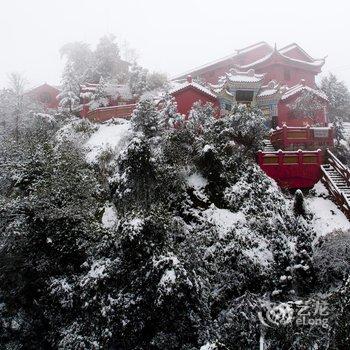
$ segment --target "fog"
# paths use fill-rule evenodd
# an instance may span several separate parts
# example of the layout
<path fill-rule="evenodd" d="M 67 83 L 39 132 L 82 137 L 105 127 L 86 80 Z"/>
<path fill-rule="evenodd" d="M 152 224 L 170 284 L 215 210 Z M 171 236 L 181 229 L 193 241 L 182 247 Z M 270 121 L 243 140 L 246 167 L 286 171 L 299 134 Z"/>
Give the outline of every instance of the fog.
<path fill-rule="evenodd" d="M 13 71 L 23 72 L 31 86 L 45 82 L 59 84 L 63 63 L 58 51 L 63 44 L 73 41 L 84 41 L 94 46 L 102 35 L 114 33 L 120 42 L 126 40 L 138 53 L 139 63 L 149 69 L 164 72 L 170 76 L 232 53 L 237 49 L 247 46 L 262 40 L 279 47 L 295 42 L 302 46 L 310 55 L 316 58 L 328 56 L 322 72 L 332 71 L 350 87 L 350 48 L 347 36 L 350 32 L 349 17 L 350 3 L 345 1 L 271 1 L 238 1 L 222 0 L 218 1 L 188 0 L 167 1 L 155 0 L 131 0 L 127 1 L 105 0 L 96 1 L 86 0 L 82 1 L 64 0 L 57 1 L 39 0 L 2 0 L 0 16 L 0 41 L 1 45 L 0 66 L 0 87 L 7 85 L 7 74 Z"/>

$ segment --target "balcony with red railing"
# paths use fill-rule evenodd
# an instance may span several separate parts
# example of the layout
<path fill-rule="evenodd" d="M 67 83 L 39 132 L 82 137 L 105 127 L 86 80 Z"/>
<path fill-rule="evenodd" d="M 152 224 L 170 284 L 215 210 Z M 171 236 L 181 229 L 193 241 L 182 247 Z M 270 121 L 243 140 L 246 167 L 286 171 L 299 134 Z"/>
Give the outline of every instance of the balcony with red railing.
<path fill-rule="evenodd" d="M 283 127 L 272 132 L 270 136 L 270 140 L 275 149 L 290 150 L 299 150 L 297 149 L 313 150 L 331 148 L 333 147 L 333 129 L 330 127 L 312 127 L 308 126 L 304 127 L 289 127 L 285 125 Z"/>
<path fill-rule="evenodd" d="M 280 150 L 275 152 L 267 152 L 259 151 L 257 157 L 258 164 L 265 173 L 276 181 L 281 188 L 308 188 L 313 187 L 315 183 L 319 181 L 321 177 L 321 164 L 323 164 L 324 152 L 320 150 L 314 151 L 304 151 L 300 150 L 296 151 L 284 151 Z"/>

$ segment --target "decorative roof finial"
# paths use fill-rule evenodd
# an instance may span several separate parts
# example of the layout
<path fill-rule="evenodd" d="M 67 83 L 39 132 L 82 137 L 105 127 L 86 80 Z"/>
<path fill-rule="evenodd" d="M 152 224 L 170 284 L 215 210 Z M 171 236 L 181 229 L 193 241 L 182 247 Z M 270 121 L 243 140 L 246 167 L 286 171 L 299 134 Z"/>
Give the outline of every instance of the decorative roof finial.
<path fill-rule="evenodd" d="M 277 51 L 277 45 L 275 41 L 274 47 L 274 51 Z"/>
<path fill-rule="evenodd" d="M 188 83 L 192 83 L 193 80 L 191 75 L 188 75 L 187 77 L 187 81 Z"/>

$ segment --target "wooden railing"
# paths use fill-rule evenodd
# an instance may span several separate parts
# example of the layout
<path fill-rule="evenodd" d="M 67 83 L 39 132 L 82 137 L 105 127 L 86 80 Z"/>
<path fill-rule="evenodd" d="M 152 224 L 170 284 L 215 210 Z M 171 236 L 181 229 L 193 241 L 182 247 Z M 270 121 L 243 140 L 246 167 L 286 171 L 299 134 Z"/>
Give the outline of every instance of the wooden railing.
<path fill-rule="evenodd" d="M 272 178 L 283 188 L 311 188 L 321 179 L 321 165 L 323 162 L 323 151 L 319 150 L 315 151 L 304 151 L 300 150 L 296 151 L 281 151 L 267 152 L 259 151 L 257 155 L 257 161 L 263 171 Z"/>
<path fill-rule="evenodd" d="M 350 203 L 348 199 L 343 192 L 337 185 L 333 180 L 329 174 L 325 166 L 321 166 L 322 174 L 321 180 L 329 192 L 333 200 L 344 213 L 350 221 Z M 326 162 L 332 166 L 335 170 L 346 182 L 350 189 L 350 172 L 348 168 L 329 150 L 327 150 L 326 155 Z"/>
<path fill-rule="evenodd" d="M 333 154 L 328 148 L 326 154 L 326 159 L 329 164 L 333 166 L 338 173 L 342 176 L 349 186 L 350 186 L 350 170 Z"/>
<path fill-rule="evenodd" d="M 322 150 L 312 151 L 304 151 L 300 150 L 296 151 L 284 151 L 280 150 L 275 152 L 266 152 L 258 151 L 258 164 L 261 166 L 277 165 L 282 166 L 287 165 L 285 166 L 292 165 L 309 165 L 311 164 L 320 165 L 323 163 Z"/>
<path fill-rule="evenodd" d="M 304 127 L 289 127 L 285 125 L 280 129 L 276 130 L 271 134 L 270 139 L 271 142 L 276 149 L 280 149 L 287 150 L 299 148 L 301 147 L 310 149 L 311 148 L 315 149 L 320 148 L 333 147 L 333 129 L 329 127 L 312 127 L 308 126 Z"/>

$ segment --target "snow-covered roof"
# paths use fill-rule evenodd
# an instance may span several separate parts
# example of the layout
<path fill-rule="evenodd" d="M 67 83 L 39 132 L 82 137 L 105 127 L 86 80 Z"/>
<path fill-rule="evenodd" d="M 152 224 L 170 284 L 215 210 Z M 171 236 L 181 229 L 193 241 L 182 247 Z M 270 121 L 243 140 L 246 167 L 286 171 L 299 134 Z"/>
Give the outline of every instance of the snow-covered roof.
<path fill-rule="evenodd" d="M 105 91 L 109 96 L 113 97 L 117 97 L 119 96 L 127 100 L 131 100 L 133 96 L 132 95 L 129 86 L 126 84 L 118 84 L 111 82 L 113 83 L 106 83 L 105 86 Z M 81 85 L 80 86 L 83 97 L 85 93 L 94 93 L 99 85 L 100 84 L 92 83 L 86 83 Z"/>
<path fill-rule="evenodd" d="M 61 86 L 57 85 L 52 85 L 45 82 L 45 83 L 37 85 L 34 86 L 30 88 L 25 90 L 25 94 L 29 94 L 44 87 L 54 88 L 55 89 L 60 91 L 61 90 Z"/>
<path fill-rule="evenodd" d="M 275 49 L 274 51 L 259 59 L 251 63 L 244 65 L 239 66 L 240 69 L 247 69 L 255 67 L 260 64 L 263 63 L 267 62 L 274 56 L 278 56 L 284 60 L 290 63 L 301 64 L 305 66 L 319 68 L 317 67 L 321 67 L 325 62 L 325 59 L 314 59 L 313 58 L 311 62 L 292 58 L 286 55 Z"/>
<path fill-rule="evenodd" d="M 253 68 L 247 71 L 239 71 L 233 68 L 227 73 L 223 76 L 219 78 L 218 84 L 210 84 L 211 88 L 217 93 L 221 92 L 225 88 L 226 93 L 230 94 L 226 87 L 232 85 L 238 88 L 259 88 L 263 81 L 265 74 L 256 74 Z"/>
<path fill-rule="evenodd" d="M 257 97 L 260 98 L 267 98 L 276 95 L 283 95 L 281 94 L 285 91 L 286 87 L 282 86 L 275 81 L 273 80 L 266 85 L 262 86 Z"/>
<path fill-rule="evenodd" d="M 240 55 L 248 53 L 264 46 L 268 49 L 269 53 L 262 57 L 251 63 L 240 66 L 237 66 L 241 69 L 245 69 L 252 68 L 256 65 L 267 61 L 276 51 L 285 61 L 296 64 L 303 65 L 310 67 L 319 68 L 325 63 L 325 59 L 314 59 L 301 48 L 298 44 L 294 43 L 288 45 L 278 50 L 275 47 L 275 50 L 266 42 L 263 41 L 247 47 L 240 50 L 236 50 L 235 53 L 210 62 L 206 64 L 196 67 L 184 73 L 179 74 L 173 77 L 172 76 L 172 80 L 177 79 L 184 77 L 189 74 L 193 75 L 207 68 L 218 65 L 221 63 L 229 63 L 232 59 L 232 65 L 237 62 L 235 58 Z M 303 60 L 292 58 L 287 53 L 296 48 L 305 56 L 306 60 Z"/>
<path fill-rule="evenodd" d="M 247 71 L 239 71 L 235 69 L 231 69 L 229 73 L 226 74 L 227 78 L 232 82 L 258 82 L 262 81 L 265 75 L 266 74 L 256 74 L 254 70 L 252 69 L 251 69 Z"/>
<path fill-rule="evenodd" d="M 217 97 L 215 93 L 214 93 L 209 89 L 204 86 L 192 81 L 193 82 L 186 82 L 178 85 L 169 91 L 169 94 L 173 94 L 190 87 L 192 87 L 214 98 L 216 98 Z"/>
<path fill-rule="evenodd" d="M 311 61 L 314 61 L 314 59 L 303 49 L 297 44 L 296 43 L 292 43 L 280 49 L 279 50 L 280 53 L 285 54 L 289 52 L 294 49 L 296 49 L 298 50 L 306 57 Z"/>
<path fill-rule="evenodd" d="M 193 72 L 196 72 L 204 69 L 213 65 L 218 64 L 227 60 L 232 59 L 242 54 L 244 54 L 254 50 L 260 47 L 265 46 L 272 48 L 269 44 L 263 41 L 257 43 L 236 51 L 234 54 L 231 54 L 205 64 L 194 68 L 185 72 L 172 77 L 171 80 L 179 79 L 180 78 L 185 76 L 189 74 L 193 74 Z"/>
<path fill-rule="evenodd" d="M 268 89 L 261 91 L 258 95 L 258 97 L 265 97 L 270 96 L 276 94 L 278 90 L 276 89 Z"/>
<path fill-rule="evenodd" d="M 91 83 L 87 83 L 85 84 L 81 84 L 80 86 L 81 90 L 83 93 L 88 92 L 95 92 L 98 85 L 99 84 Z"/>
<path fill-rule="evenodd" d="M 291 87 L 282 95 L 281 100 L 285 100 L 296 94 L 300 93 L 302 91 L 307 91 L 311 92 L 316 95 L 325 100 L 328 101 L 328 99 L 326 95 L 323 91 L 316 89 L 310 88 L 312 87 L 307 86 L 303 83 L 301 83 Z"/>

